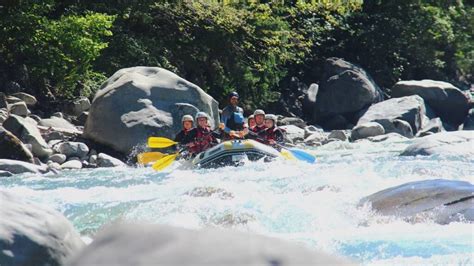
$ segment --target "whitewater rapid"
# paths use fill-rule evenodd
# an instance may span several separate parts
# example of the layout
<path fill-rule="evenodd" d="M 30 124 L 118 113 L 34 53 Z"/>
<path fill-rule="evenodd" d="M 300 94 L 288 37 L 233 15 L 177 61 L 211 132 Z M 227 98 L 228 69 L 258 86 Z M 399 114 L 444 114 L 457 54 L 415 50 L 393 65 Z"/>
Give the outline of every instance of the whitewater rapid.
<path fill-rule="evenodd" d="M 260 162 L 250 163 L 242 167 L 228 167 L 216 169 L 184 170 L 177 163 L 159 173 L 149 168 L 105 168 L 89 170 L 65 171 L 60 174 L 42 176 L 29 174 L 0 179 L 0 187 L 30 200 L 50 206 L 64 214 L 87 241 L 102 227 L 116 221 L 142 221 L 175 225 L 190 228 L 215 226 L 256 233 L 297 242 L 308 247 L 346 256 L 365 265 L 393 264 L 406 265 L 420 264 L 441 265 L 474 265 L 474 224 L 458 222 L 440 225 L 428 220 L 415 224 L 408 223 L 396 217 L 382 217 L 373 213 L 368 206 L 358 206 L 361 198 L 386 188 L 413 181 L 436 179 L 461 180 L 474 183 L 474 158 L 412 157 L 398 157 L 400 153 L 411 141 L 372 143 L 366 142 L 354 143 L 335 142 L 310 151 L 317 156 L 317 164 L 290 161 Z"/>

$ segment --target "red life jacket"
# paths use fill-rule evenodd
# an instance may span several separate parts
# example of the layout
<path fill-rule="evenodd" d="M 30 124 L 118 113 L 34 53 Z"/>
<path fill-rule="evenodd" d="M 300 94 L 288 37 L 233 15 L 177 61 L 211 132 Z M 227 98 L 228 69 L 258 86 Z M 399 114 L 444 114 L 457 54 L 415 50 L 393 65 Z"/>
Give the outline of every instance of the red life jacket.
<path fill-rule="evenodd" d="M 257 125 L 250 130 L 255 133 L 256 133 L 255 136 L 251 137 L 249 137 L 261 143 L 266 143 L 266 136 L 265 138 L 266 132 L 266 128 L 264 124 L 263 124 L 260 126 Z"/>
<path fill-rule="evenodd" d="M 196 130 L 196 135 L 194 140 L 190 148 L 189 147 L 190 152 L 196 154 L 206 150 L 211 147 L 213 146 L 213 145 L 216 141 L 209 127 L 201 128 L 203 127 L 197 127 Z"/>
<path fill-rule="evenodd" d="M 283 131 L 283 130 L 277 127 L 273 127 L 271 128 L 267 128 L 265 131 L 265 137 L 266 143 L 269 143 L 270 140 L 273 140 L 277 142 L 281 142 L 284 140 Z"/>
<path fill-rule="evenodd" d="M 264 124 L 260 125 L 262 126 L 257 126 L 259 125 L 254 126 L 251 130 L 256 133 L 258 133 L 265 130 L 266 128 Z"/>

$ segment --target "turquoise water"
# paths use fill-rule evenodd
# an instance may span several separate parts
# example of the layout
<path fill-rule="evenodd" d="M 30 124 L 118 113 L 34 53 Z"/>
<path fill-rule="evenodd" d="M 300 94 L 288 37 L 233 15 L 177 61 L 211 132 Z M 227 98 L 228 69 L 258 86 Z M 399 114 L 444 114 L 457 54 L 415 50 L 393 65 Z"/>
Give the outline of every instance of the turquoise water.
<path fill-rule="evenodd" d="M 67 217 L 86 240 L 103 226 L 115 221 L 141 221 L 170 224 L 190 228 L 213 226 L 252 232 L 297 242 L 312 248 L 346 256 L 367 265 L 411 265 L 415 264 L 444 265 L 474 265 L 474 224 L 460 222 L 443 225 L 436 224 L 429 220 L 416 224 L 407 223 L 396 217 L 379 217 L 366 207 L 358 207 L 358 201 L 363 197 L 386 188 L 408 182 L 440 178 L 474 182 L 474 158 L 410 157 L 397 157 L 398 152 L 407 146 L 408 142 L 361 143 L 331 143 L 315 150 L 318 160 L 317 164 L 279 161 L 270 163 L 256 162 L 238 168 L 232 167 L 210 170 L 185 170 L 177 163 L 159 174 L 148 168 L 124 168 L 65 171 L 60 174 L 43 176 L 24 175 L 0 179 L 0 187 L 29 199 L 55 208 Z"/>

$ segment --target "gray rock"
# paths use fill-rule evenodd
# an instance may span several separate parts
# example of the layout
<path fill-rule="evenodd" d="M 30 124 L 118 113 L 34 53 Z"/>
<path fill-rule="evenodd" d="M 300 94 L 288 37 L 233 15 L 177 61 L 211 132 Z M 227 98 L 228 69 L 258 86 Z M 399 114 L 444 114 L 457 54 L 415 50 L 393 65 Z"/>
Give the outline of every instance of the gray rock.
<path fill-rule="evenodd" d="M 61 164 L 65 162 L 67 158 L 67 156 L 63 154 L 55 154 L 51 155 L 48 159 L 49 160 L 56 163 Z"/>
<path fill-rule="evenodd" d="M 6 99 L 8 104 L 12 104 L 16 103 L 23 102 L 21 99 L 13 96 L 7 96 Z"/>
<path fill-rule="evenodd" d="M 329 117 L 323 122 L 322 123 L 323 128 L 330 130 L 341 130 L 353 128 L 350 122 L 342 115 L 334 115 L 336 116 Z"/>
<path fill-rule="evenodd" d="M 322 132 L 324 131 L 323 128 L 319 127 L 320 126 L 311 125 L 309 126 L 304 127 L 304 137 L 306 138 L 311 135 L 318 132 Z"/>
<path fill-rule="evenodd" d="M 97 155 L 91 155 L 89 158 L 89 164 L 93 165 L 97 165 Z"/>
<path fill-rule="evenodd" d="M 19 93 L 15 93 L 11 95 L 20 99 L 25 102 L 28 107 L 32 107 L 36 105 L 37 101 L 37 99 L 32 95 L 22 92 L 17 92 Z"/>
<path fill-rule="evenodd" d="M 304 139 L 304 143 L 307 145 L 312 145 L 319 144 L 324 142 L 329 138 L 323 133 L 325 132 L 315 132 Z"/>
<path fill-rule="evenodd" d="M 60 164 L 56 162 L 50 161 L 47 162 L 48 169 L 60 170 L 62 169 Z"/>
<path fill-rule="evenodd" d="M 62 118 L 56 117 L 52 117 L 48 119 L 42 119 L 39 123 L 40 126 L 51 127 L 58 129 L 65 129 L 75 131 L 76 129 L 76 127 L 72 124 L 66 120 Z"/>
<path fill-rule="evenodd" d="M 38 124 L 38 123 L 35 119 L 31 118 L 28 116 L 29 117 L 25 117 L 25 122 L 29 123 L 29 124 L 37 126 Z"/>
<path fill-rule="evenodd" d="M 29 111 L 25 102 L 21 101 L 22 102 L 18 102 L 11 104 L 9 107 L 11 115 L 12 114 L 17 115 L 22 117 L 26 117 L 29 113 Z"/>
<path fill-rule="evenodd" d="M 463 130 L 474 130 L 474 109 L 470 109 L 470 110 L 467 117 L 466 118 L 463 124 Z"/>
<path fill-rule="evenodd" d="M 368 122 L 368 123 L 357 125 L 351 132 L 351 140 L 354 141 L 360 139 L 386 134 L 384 129 L 383 126 L 376 122 Z"/>
<path fill-rule="evenodd" d="M 17 137 L 7 130 L 0 125 L 0 158 L 5 159 L 19 160 L 27 162 L 33 163 L 33 155 L 28 149 Z"/>
<path fill-rule="evenodd" d="M 164 69 L 156 67 L 134 67 L 119 70 L 104 83 L 94 98 L 84 130 L 84 136 L 92 140 L 110 147 L 122 153 L 129 153 L 136 145 L 145 143 L 150 135 L 156 135 L 171 138 L 181 129 L 181 117 L 185 114 L 195 114 L 198 109 L 209 114 L 211 118 L 211 127 L 219 124 L 218 103 L 210 96 L 197 86 Z"/>
<path fill-rule="evenodd" d="M 417 137 L 422 137 L 431 134 L 435 133 L 444 132 L 445 130 L 443 126 L 443 124 L 440 118 L 438 117 L 439 118 L 434 118 L 432 119 L 418 132 Z"/>
<path fill-rule="evenodd" d="M 82 169 L 82 165 L 81 161 L 77 160 L 69 160 L 62 164 L 61 165 L 61 169 Z"/>
<path fill-rule="evenodd" d="M 47 133 L 44 135 L 45 140 L 48 141 L 48 145 L 51 147 L 53 146 L 49 144 L 49 143 L 54 140 L 58 143 L 62 141 L 67 139 L 65 135 L 63 133 L 56 131 L 52 131 Z"/>
<path fill-rule="evenodd" d="M 55 117 L 63 119 L 64 117 L 64 116 L 62 112 L 56 112 L 52 114 L 51 117 Z"/>
<path fill-rule="evenodd" d="M 33 155 L 34 155 L 40 158 L 45 158 L 52 154 L 52 150 L 51 150 L 46 142 L 41 135 L 40 132 L 36 126 L 29 123 L 23 118 L 19 116 L 14 115 L 10 115 L 8 119 L 3 123 L 3 126 L 22 141 L 22 142 L 27 144 L 31 144 L 32 148 Z"/>
<path fill-rule="evenodd" d="M 0 125 L 3 124 L 3 123 L 8 117 L 9 116 L 2 113 L 0 113 Z"/>
<path fill-rule="evenodd" d="M 282 126 L 285 125 L 293 125 L 301 128 L 305 128 L 307 126 L 305 121 L 303 119 L 296 117 L 286 117 L 282 119 L 280 119 L 278 121 L 278 125 Z"/>
<path fill-rule="evenodd" d="M 383 96 L 381 91 L 370 76 L 360 67 L 338 58 L 330 58 L 326 60 L 322 81 L 320 82 L 315 107 L 315 111 L 313 117 L 316 120 L 326 117 L 333 117 L 337 115 L 344 115 L 354 113 L 372 104 L 383 100 Z"/>
<path fill-rule="evenodd" d="M 408 122 L 412 130 L 412 134 L 415 134 L 422 128 L 426 113 L 426 109 L 422 98 L 416 95 L 399 98 L 394 98 L 372 105 L 368 109 L 358 121 L 357 126 L 370 122 L 377 122 L 383 126 L 386 133 L 394 132 L 399 133 L 403 130 L 402 125 L 397 125 L 398 123 L 393 123 L 396 119 Z"/>
<path fill-rule="evenodd" d="M 403 151 L 400 155 L 405 156 L 411 156 L 422 155 L 426 156 L 433 155 L 456 156 L 463 157 L 474 156 L 474 133 L 469 131 L 457 131 L 453 132 L 446 132 L 438 133 L 417 139 Z"/>
<path fill-rule="evenodd" d="M 14 174 L 31 173 L 35 173 L 35 174 L 48 172 L 47 171 L 47 169 L 43 166 L 39 166 L 32 163 L 25 162 L 16 160 L 4 159 L 0 159 L 0 170 L 10 172 Z"/>
<path fill-rule="evenodd" d="M 474 221 L 474 186 L 470 182 L 437 179 L 412 182 L 386 189 L 371 195 L 361 200 L 361 204 L 370 203 L 373 209 L 383 215 L 387 215 L 401 217 L 413 222 L 424 221 L 428 218 L 440 224 L 446 224 L 450 222 L 463 220 Z"/>
<path fill-rule="evenodd" d="M 391 124 L 393 125 L 392 131 L 394 131 L 391 133 L 397 133 L 408 138 L 413 138 L 414 136 L 412 128 L 410 124 L 406 121 L 398 119 L 394 119 Z"/>
<path fill-rule="evenodd" d="M 392 132 L 387 134 L 377 136 L 369 137 L 366 139 L 372 142 L 392 141 L 403 141 L 408 140 L 408 138 L 397 133 Z"/>
<path fill-rule="evenodd" d="M 284 130 L 285 134 L 285 137 L 292 142 L 299 141 L 303 141 L 304 139 L 304 130 L 301 128 L 294 125 L 287 125 L 285 126 L 281 126 L 280 128 Z"/>
<path fill-rule="evenodd" d="M 0 190 L 0 218 L 0 246 L 3 250 L 0 253 L 0 265 L 63 265 L 68 257 L 79 251 L 84 245 L 79 235 L 74 229 L 71 223 L 60 213 L 52 209 L 30 202 L 25 202 L 18 197 L 10 193 Z"/>
<path fill-rule="evenodd" d="M 332 130 L 328 136 L 328 139 L 335 139 L 343 141 L 347 141 L 348 139 L 348 135 L 345 131 L 341 130 Z"/>
<path fill-rule="evenodd" d="M 41 120 L 41 118 L 39 116 L 30 114 L 28 117 L 36 121 L 36 122 L 40 122 Z"/>
<path fill-rule="evenodd" d="M 115 158 L 109 155 L 103 153 L 99 153 L 96 160 L 98 160 L 96 162 L 98 167 L 114 167 L 125 166 L 125 163 L 124 163 L 118 159 Z M 92 161 L 91 164 L 93 163 Z"/>
<path fill-rule="evenodd" d="M 74 100 L 74 101 L 67 104 L 65 109 L 65 113 L 66 113 L 73 116 L 79 116 L 82 112 L 87 111 L 90 109 L 91 105 L 90 100 L 86 97 L 81 97 L 79 98 Z"/>
<path fill-rule="evenodd" d="M 198 231 L 162 225 L 134 224 L 118 224 L 100 233 L 93 242 L 69 261 L 69 266 L 95 265 L 168 265 L 172 266 L 205 265 L 339 265 L 351 265 L 347 260 L 308 249 L 302 246 L 281 240 L 262 236 L 233 231 L 218 229 L 206 229 Z"/>
<path fill-rule="evenodd" d="M 58 153 L 64 154 L 68 157 L 74 157 L 83 158 L 89 153 L 89 149 L 86 144 L 85 144 L 81 142 L 72 142 L 66 141 L 68 142 L 63 142 L 59 143 L 56 145 L 54 145 L 54 150 Z"/>
<path fill-rule="evenodd" d="M 451 84 L 446 82 L 430 80 L 424 80 L 418 81 L 413 80 L 409 81 L 400 81 L 395 84 L 392 89 L 392 97 L 400 97 L 414 95 L 420 95 L 424 100 L 442 119 L 444 121 L 457 126 L 463 122 L 469 110 L 469 99 L 467 95 Z"/>

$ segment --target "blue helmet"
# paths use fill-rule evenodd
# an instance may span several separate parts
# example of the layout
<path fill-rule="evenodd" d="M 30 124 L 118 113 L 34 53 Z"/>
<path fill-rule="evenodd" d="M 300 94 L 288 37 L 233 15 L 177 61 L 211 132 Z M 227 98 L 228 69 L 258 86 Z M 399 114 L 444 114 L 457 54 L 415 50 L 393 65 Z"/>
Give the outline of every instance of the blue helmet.
<path fill-rule="evenodd" d="M 239 94 L 235 91 L 234 91 L 230 93 L 229 92 L 228 97 L 229 99 L 233 97 L 235 97 L 239 98 Z"/>

